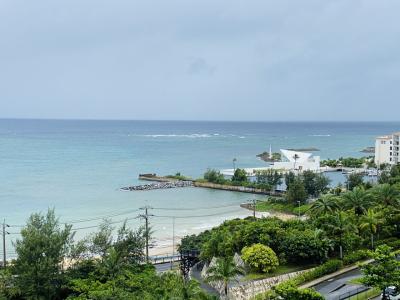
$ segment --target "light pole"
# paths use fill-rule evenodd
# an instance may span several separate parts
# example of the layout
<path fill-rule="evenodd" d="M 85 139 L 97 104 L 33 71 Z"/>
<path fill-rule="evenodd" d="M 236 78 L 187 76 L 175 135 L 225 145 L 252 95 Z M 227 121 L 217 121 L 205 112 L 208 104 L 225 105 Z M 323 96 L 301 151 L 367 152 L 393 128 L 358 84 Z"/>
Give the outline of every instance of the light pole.
<path fill-rule="evenodd" d="M 235 158 L 234 157 L 232 163 L 233 161 L 233 172 L 235 172 L 236 167 L 236 163 L 237 159 Z"/>
<path fill-rule="evenodd" d="M 298 201 L 297 200 L 298 206 L 298 216 L 300 219 L 300 203 L 302 202 Z"/>

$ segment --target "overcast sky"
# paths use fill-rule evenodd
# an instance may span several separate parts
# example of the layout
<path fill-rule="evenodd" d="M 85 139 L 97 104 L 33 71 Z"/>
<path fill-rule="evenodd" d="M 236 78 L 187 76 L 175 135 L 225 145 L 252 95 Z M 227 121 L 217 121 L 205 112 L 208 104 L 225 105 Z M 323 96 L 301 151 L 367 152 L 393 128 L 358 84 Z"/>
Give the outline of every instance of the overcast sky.
<path fill-rule="evenodd" d="M 218 120 L 400 120 L 400 1 L 314 0 L 241 1 L 229 0 L 165 0 L 155 1 L 85 0 L 41 1 L 0 0 L 0 118 L 157 119 Z"/>

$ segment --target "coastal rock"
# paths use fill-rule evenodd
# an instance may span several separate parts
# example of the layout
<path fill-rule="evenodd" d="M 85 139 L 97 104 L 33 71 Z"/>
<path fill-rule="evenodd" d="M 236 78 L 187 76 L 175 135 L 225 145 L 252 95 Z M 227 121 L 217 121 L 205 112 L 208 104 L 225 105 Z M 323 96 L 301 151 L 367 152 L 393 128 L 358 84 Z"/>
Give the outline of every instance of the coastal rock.
<path fill-rule="evenodd" d="M 144 191 L 158 189 L 168 189 L 172 188 L 189 187 L 193 186 L 193 182 L 191 181 L 176 181 L 172 182 L 160 182 L 142 185 L 132 186 L 126 187 L 122 187 L 121 190 L 126 191 Z"/>

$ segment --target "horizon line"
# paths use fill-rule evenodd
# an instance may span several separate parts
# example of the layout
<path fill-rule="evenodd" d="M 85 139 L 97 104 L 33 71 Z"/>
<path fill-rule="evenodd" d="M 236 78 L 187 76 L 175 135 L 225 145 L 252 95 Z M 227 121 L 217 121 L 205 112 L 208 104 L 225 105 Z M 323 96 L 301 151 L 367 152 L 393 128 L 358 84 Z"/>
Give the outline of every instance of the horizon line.
<path fill-rule="evenodd" d="M 47 121 L 95 121 L 126 122 L 216 122 L 249 123 L 312 123 L 400 123 L 400 121 L 390 120 L 337 120 L 227 120 L 187 119 L 127 119 L 123 118 L 119 119 L 109 118 L 111 119 L 93 118 L 41 118 L 31 117 L 27 118 L 11 117 L 0 117 L 0 120 L 16 120 Z"/>

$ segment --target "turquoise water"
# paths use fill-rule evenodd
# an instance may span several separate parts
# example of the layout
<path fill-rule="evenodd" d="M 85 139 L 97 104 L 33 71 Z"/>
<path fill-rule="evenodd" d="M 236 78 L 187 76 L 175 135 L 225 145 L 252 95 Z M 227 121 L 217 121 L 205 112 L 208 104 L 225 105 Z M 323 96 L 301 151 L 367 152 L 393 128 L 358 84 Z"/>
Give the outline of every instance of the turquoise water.
<path fill-rule="evenodd" d="M 195 177 L 201 176 L 207 168 L 232 168 L 232 158 L 237 158 L 237 167 L 264 166 L 263 162 L 256 158 L 256 154 L 268 150 L 270 143 L 274 151 L 285 148 L 316 147 L 322 151 L 315 153 L 323 158 L 335 158 L 341 156 L 361 156 L 360 150 L 368 146 L 373 146 L 375 136 L 400 130 L 400 123 L 287 123 L 195 122 L 127 121 L 66 121 L 44 120 L 0 120 L 0 200 L 1 204 L 0 217 L 5 218 L 7 223 L 14 225 L 24 224 L 30 213 L 44 211 L 49 207 L 54 207 L 61 221 L 73 221 L 129 212 L 112 218 L 116 222 L 126 217 L 131 218 L 131 226 L 137 226 L 141 220 L 135 218 L 140 212 L 135 210 L 147 204 L 155 208 L 169 208 L 170 210 L 154 209 L 150 212 L 156 216 L 151 218 L 158 246 L 172 235 L 172 216 L 176 216 L 176 234 L 180 236 L 212 225 L 228 217 L 238 216 L 246 213 L 237 205 L 251 199 L 252 195 L 191 188 L 143 192 L 121 192 L 120 187 L 139 183 L 137 177 L 139 173 L 155 172 L 159 174 L 172 174 L 178 172 Z M 99 219 L 74 224 L 75 228 L 97 226 Z M 86 228 L 77 231 L 77 236 L 81 237 L 94 229 Z M 10 233 L 18 233 L 18 227 L 11 227 Z M 9 235 L 14 238 L 19 235 Z M 9 247 L 11 256 L 13 250 Z"/>

